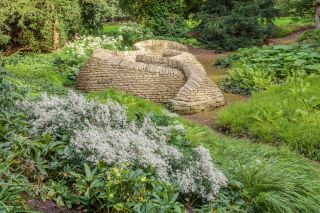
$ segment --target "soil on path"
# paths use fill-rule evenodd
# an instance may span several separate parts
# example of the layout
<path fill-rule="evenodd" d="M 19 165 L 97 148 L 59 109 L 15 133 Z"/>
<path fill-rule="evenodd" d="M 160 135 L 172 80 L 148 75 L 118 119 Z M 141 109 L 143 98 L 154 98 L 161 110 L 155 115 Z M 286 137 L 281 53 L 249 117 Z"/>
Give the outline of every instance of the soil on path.
<path fill-rule="evenodd" d="M 227 71 L 226 69 L 220 69 L 215 66 L 214 65 L 217 59 L 217 58 L 231 54 L 231 52 L 221 53 L 217 53 L 213 50 L 208 50 L 197 48 L 189 46 L 189 52 L 195 55 L 199 61 L 204 67 L 210 79 L 217 84 L 226 77 Z M 215 124 L 217 113 L 221 108 L 217 108 L 210 111 L 205 111 L 197 114 L 189 115 L 185 115 L 184 117 L 195 122 L 199 124 L 205 125 L 213 129 Z M 265 43 L 269 45 L 291 44 L 297 42 L 299 38 L 305 30 L 309 29 L 311 27 L 305 27 L 292 34 L 282 38 L 268 39 Z M 239 95 L 230 93 L 223 92 L 225 99 L 226 103 L 224 107 L 236 102 L 241 102 L 245 101 L 249 99 L 249 97 Z"/>
<path fill-rule="evenodd" d="M 266 44 L 271 45 L 275 45 L 284 44 L 282 45 L 288 44 L 292 44 L 298 41 L 299 38 L 306 30 L 314 28 L 311 26 L 307 26 L 305 27 L 301 27 L 300 29 L 293 33 L 285 37 L 280 38 L 276 38 L 268 39 L 266 40 Z"/>

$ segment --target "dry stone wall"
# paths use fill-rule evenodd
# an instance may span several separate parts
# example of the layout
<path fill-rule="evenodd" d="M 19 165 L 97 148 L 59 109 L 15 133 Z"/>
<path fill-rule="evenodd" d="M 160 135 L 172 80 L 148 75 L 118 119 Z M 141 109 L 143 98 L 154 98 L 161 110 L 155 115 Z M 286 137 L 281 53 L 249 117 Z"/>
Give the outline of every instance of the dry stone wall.
<path fill-rule="evenodd" d="M 187 114 L 199 112 L 211 108 L 220 106 L 224 104 L 224 98 L 220 90 L 207 76 L 206 72 L 203 67 L 192 54 L 187 52 L 188 48 L 181 44 L 175 42 L 158 40 L 147 40 L 134 45 L 135 51 L 113 51 L 102 49 L 97 49 L 94 53 L 91 59 L 81 70 L 76 83 L 76 88 L 85 91 L 100 91 L 109 88 L 113 88 L 155 101 L 159 103 L 170 104 L 173 110 L 180 113 Z"/>

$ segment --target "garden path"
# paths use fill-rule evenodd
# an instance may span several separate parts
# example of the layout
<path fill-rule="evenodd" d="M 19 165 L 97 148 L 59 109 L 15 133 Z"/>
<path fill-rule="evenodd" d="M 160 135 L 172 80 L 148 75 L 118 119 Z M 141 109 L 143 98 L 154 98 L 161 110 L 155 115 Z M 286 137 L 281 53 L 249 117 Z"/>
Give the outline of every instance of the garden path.
<path fill-rule="evenodd" d="M 300 28 L 298 31 L 297 31 L 285 37 L 279 38 L 272 38 L 267 40 L 266 43 L 270 45 L 287 44 L 291 44 L 297 42 L 300 36 L 307 30 L 313 28 L 309 26 L 308 26 Z"/>

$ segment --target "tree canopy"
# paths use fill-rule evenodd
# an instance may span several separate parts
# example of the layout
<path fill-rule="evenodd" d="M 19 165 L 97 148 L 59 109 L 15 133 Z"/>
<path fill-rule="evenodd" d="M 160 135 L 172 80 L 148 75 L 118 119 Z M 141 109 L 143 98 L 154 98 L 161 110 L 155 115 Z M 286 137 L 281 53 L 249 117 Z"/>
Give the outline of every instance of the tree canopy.
<path fill-rule="evenodd" d="M 280 14 L 285 16 L 292 15 L 297 16 L 310 17 L 314 15 L 314 10 L 316 3 L 319 0 L 275 0 L 275 2 L 277 9 L 279 9 Z"/>
<path fill-rule="evenodd" d="M 39 49 L 44 50 L 49 50 L 58 45 L 53 43 L 60 43 L 73 36 L 80 33 L 93 33 L 101 29 L 103 21 L 108 11 L 107 1 L 103 0 L 2 0 L 0 3 L 0 48 L 22 46 L 35 50 Z"/>

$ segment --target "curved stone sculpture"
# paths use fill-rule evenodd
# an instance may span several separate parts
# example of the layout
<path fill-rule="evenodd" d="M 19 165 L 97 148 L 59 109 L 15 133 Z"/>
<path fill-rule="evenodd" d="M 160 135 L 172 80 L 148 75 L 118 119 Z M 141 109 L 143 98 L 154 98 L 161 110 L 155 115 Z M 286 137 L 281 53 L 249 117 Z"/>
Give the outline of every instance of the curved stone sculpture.
<path fill-rule="evenodd" d="M 109 88 L 115 88 L 159 103 L 170 104 L 173 110 L 180 113 L 187 114 L 199 112 L 211 108 L 220 106 L 224 104 L 224 98 L 220 90 L 208 77 L 204 68 L 193 55 L 187 52 L 188 48 L 181 44 L 172 41 L 154 40 L 146 40 L 138 43 L 134 45 L 134 51 L 114 51 L 102 49 L 97 49 L 90 60 L 81 70 L 77 78 L 76 84 L 76 88 L 85 91 L 100 91 Z"/>

